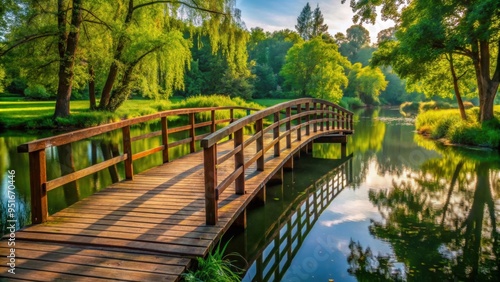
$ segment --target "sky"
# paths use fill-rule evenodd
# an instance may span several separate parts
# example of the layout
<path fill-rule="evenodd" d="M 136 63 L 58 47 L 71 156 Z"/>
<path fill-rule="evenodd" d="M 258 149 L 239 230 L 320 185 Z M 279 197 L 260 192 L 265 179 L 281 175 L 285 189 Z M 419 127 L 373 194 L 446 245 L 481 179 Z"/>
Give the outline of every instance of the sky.
<path fill-rule="evenodd" d="M 300 0 L 236 0 L 236 7 L 241 10 L 241 16 L 246 25 L 249 30 L 253 27 L 260 27 L 267 31 L 274 31 L 288 28 L 295 31 L 295 26 L 297 22 L 297 18 L 308 1 L 312 9 L 315 9 L 318 3 L 329 29 L 328 31 L 332 36 L 339 32 L 345 33 L 347 29 L 353 24 L 352 19 L 353 13 L 349 5 L 349 0 L 345 4 L 341 4 L 341 0 L 318 0 L 314 1 Z M 376 42 L 378 32 L 392 26 L 392 22 L 386 22 L 379 20 L 375 25 L 367 24 L 362 24 L 370 33 L 372 43 Z"/>

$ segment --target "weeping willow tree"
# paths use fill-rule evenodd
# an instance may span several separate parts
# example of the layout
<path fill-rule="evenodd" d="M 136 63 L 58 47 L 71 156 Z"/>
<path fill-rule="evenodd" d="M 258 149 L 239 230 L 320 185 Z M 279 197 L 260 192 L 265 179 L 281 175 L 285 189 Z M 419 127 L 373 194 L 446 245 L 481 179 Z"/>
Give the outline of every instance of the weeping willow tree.
<path fill-rule="evenodd" d="M 235 7 L 235 0 L 211 0 L 207 1 L 189 0 L 182 1 L 148 0 L 121 0 L 113 1 L 91 0 L 52 0 L 42 1 L 20 0 L 0 0 L 0 19 L 0 60 L 10 72 L 14 69 L 15 75 L 29 77 L 29 83 L 40 84 L 57 94 L 54 118 L 70 115 L 70 99 L 75 89 L 82 89 L 88 86 L 91 98 L 91 108 L 95 106 L 95 89 L 101 89 L 101 100 L 98 108 L 102 110 L 115 111 L 134 90 L 147 96 L 156 98 L 169 96 L 172 90 L 184 88 L 184 73 L 190 66 L 193 37 L 209 36 L 213 53 L 222 52 L 233 69 L 246 65 L 246 51 L 243 51 L 247 36 L 242 30 L 239 21 L 239 12 Z M 30 73 L 37 74 L 32 77 Z"/>
<path fill-rule="evenodd" d="M 140 1 L 126 0 L 112 4 L 117 7 L 113 16 L 113 59 L 109 67 L 101 95 L 101 100 L 99 106 L 100 110 L 114 111 L 124 102 L 134 89 L 140 90 L 144 95 L 155 98 L 167 97 L 176 89 L 184 89 L 184 71 L 190 67 L 192 38 L 205 35 L 209 37 L 213 53 L 220 51 L 225 55 L 231 67 L 236 68 L 241 64 L 246 66 L 246 57 L 241 55 L 241 43 L 247 43 L 239 24 L 239 13 L 235 8 L 235 2 L 225 0 L 199 1 Z"/>

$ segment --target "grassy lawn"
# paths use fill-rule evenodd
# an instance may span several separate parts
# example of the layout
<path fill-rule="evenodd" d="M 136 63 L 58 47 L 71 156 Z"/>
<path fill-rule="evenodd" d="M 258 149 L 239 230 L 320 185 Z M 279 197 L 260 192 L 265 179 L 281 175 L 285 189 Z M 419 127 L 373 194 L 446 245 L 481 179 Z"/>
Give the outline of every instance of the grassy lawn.
<path fill-rule="evenodd" d="M 231 99 L 225 96 L 219 95 L 212 96 L 202 96 L 186 98 L 180 97 L 174 97 L 167 101 L 158 101 L 143 99 L 134 99 L 128 100 L 114 113 L 99 111 L 89 111 L 89 101 L 70 101 L 71 116 L 68 118 L 60 118 L 55 121 L 51 118 L 54 112 L 55 101 L 29 101 L 19 100 L 19 97 L 0 97 L 0 128 L 15 128 L 19 129 L 24 128 L 35 129 L 69 127 L 89 127 L 150 114 L 169 109 L 191 107 L 232 106 L 246 106 L 250 108 L 262 108 L 262 105 L 273 105 L 287 100 L 276 99 L 267 101 L 263 99 L 258 103 L 246 102 L 238 98 Z"/>

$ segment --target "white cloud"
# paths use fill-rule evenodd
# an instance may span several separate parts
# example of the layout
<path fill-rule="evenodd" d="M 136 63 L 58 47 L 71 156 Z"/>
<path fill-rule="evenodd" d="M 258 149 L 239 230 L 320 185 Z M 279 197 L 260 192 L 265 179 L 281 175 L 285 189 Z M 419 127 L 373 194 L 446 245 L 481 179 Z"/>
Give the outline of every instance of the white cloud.
<path fill-rule="evenodd" d="M 338 32 L 346 33 L 347 28 L 353 25 L 352 18 L 353 13 L 348 4 L 341 4 L 339 0 L 333 1 L 320 0 L 316 2 L 307 1 L 267 0 L 238 0 L 236 6 L 242 10 L 242 19 L 246 24 L 247 28 L 260 27 L 267 31 L 273 31 L 285 29 L 289 29 L 294 30 L 297 18 L 305 4 L 309 2 L 313 10 L 318 3 L 325 19 L 325 23 L 329 26 L 329 33 L 334 35 Z M 378 32 L 392 26 L 393 22 L 384 22 L 380 20 L 374 25 L 365 24 L 364 26 L 370 33 L 372 43 L 376 41 Z"/>

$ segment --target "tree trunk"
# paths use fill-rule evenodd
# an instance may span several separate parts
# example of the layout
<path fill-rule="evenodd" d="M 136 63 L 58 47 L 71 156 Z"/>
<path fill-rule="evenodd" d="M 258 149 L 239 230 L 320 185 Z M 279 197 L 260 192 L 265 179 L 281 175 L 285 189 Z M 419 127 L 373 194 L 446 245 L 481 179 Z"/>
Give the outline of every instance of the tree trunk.
<path fill-rule="evenodd" d="M 113 62 L 110 67 L 106 81 L 102 91 L 101 98 L 99 105 L 99 109 L 104 110 L 108 110 L 114 84 L 118 75 L 118 66 L 117 62 L 121 61 L 121 55 L 125 47 L 125 42 L 126 38 L 122 33 L 118 39 L 117 47 L 113 58 Z M 132 19 L 134 8 L 134 0 L 129 0 L 128 7 L 127 15 L 125 19 L 125 30 L 129 26 Z"/>
<path fill-rule="evenodd" d="M 89 107 L 91 110 L 95 110 L 96 108 L 96 104 L 95 85 L 95 74 L 94 69 L 92 65 L 90 65 L 89 68 L 89 74 L 90 78 L 89 83 Z"/>
<path fill-rule="evenodd" d="M 450 69 L 452 74 L 453 80 L 453 85 L 456 98 L 462 120 L 467 120 L 467 118 L 464 105 L 462 100 L 458 83 L 459 78 L 457 76 L 454 65 L 453 59 L 453 55 L 450 53 L 448 60 L 450 64 Z"/>
<path fill-rule="evenodd" d="M 472 47 L 472 58 L 475 69 L 479 95 L 480 109 L 479 119 L 480 123 L 490 120 L 494 118 L 494 102 L 496 94 L 498 90 L 500 79 L 500 57 L 497 57 L 496 69 L 492 78 L 490 78 L 490 46 L 488 41 L 480 41 L 478 42 L 473 42 Z M 497 56 L 500 56 L 500 49 L 499 47 Z"/>
<path fill-rule="evenodd" d="M 54 118 L 61 117 L 67 117 L 70 113 L 70 102 L 74 72 L 75 56 L 78 44 L 79 36 L 79 30 L 82 20 L 82 12 L 81 8 L 82 4 L 82 0 L 73 0 L 71 24 L 69 34 L 66 36 L 66 21 L 64 1 L 60 0 L 58 2 L 58 26 L 60 34 L 58 46 L 60 59 L 61 59 L 58 76 L 59 81 L 58 86 Z"/>

